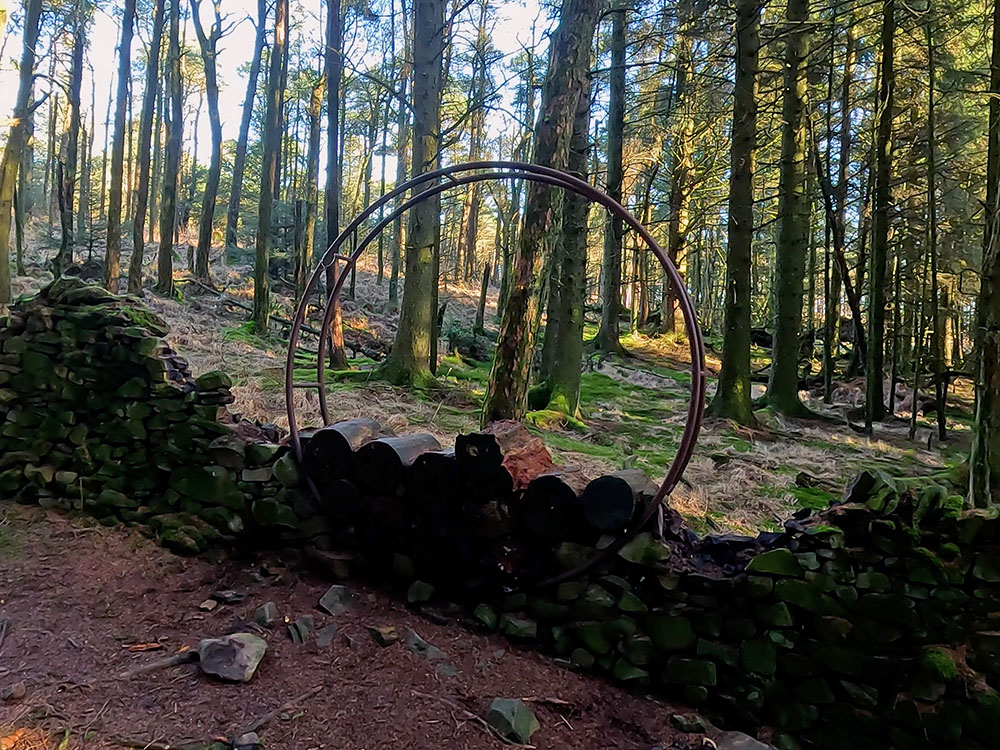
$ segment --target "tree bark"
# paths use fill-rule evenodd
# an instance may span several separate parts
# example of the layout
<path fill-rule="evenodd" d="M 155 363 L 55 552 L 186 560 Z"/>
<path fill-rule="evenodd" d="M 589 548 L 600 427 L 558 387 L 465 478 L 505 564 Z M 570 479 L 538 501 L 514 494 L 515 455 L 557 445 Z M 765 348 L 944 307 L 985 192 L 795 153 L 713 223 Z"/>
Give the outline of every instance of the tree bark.
<path fill-rule="evenodd" d="M 309 138 L 305 181 L 306 209 L 305 223 L 300 254 L 296 267 L 296 289 L 300 297 L 303 293 L 313 265 L 316 220 L 318 211 L 318 178 L 322 99 L 326 83 L 325 75 L 317 78 L 313 87 L 307 112 L 309 123 Z"/>
<path fill-rule="evenodd" d="M 611 43 L 610 95 L 608 119 L 607 152 L 608 156 L 606 193 L 620 203 L 622 199 L 625 98 L 626 8 L 618 8 L 613 11 Z M 621 269 L 624 228 L 621 218 L 608 214 L 605 226 L 601 273 L 601 293 L 602 311 L 598 330 L 592 343 L 596 350 L 625 354 L 619 339 L 619 319 L 621 315 Z"/>
<path fill-rule="evenodd" d="M 892 199 L 891 184 L 892 114 L 895 79 L 894 66 L 895 30 L 895 0 L 883 0 L 882 46 L 878 103 L 878 121 L 876 137 L 876 163 L 874 189 L 874 201 L 869 282 L 869 329 L 866 371 L 866 397 L 865 418 L 866 428 L 870 433 L 873 422 L 883 419 L 886 413 L 883 389 L 884 351 L 884 333 L 886 313 L 886 282 L 890 228 L 889 213 Z"/>
<path fill-rule="evenodd" d="M 392 350 L 381 371 L 390 382 L 419 384 L 430 379 L 433 365 L 430 361 L 431 338 L 435 333 L 437 268 L 440 222 L 440 197 L 433 197 L 417 205 L 410 211 L 406 239 L 404 286 L 399 326 Z M 412 176 L 437 169 L 440 162 L 440 114 L 442 90 L 442 63 L 446 42 L 444 35 L 445 0 L 416 0 L 414 7 L 413 72 L 412 106 L 413 116 Z"/>
<path fill-rule="evenodd" d="M 210 32 L 207 36 L 199 17 L 200 0 L 191 0 L 192 16 L 202 53 L 205 78 L 205 86 L 211 130 L 211 148 L 210 163 L 203 195 L 195 260 L 195 276 L 206 283 L 210 282 L 209 266 L 213 224 L 221 172 L 222 129 L 219 108 L 219 91 L 216 62 L 218 41 L 222 36 L 221 0 L 213 0 L 214 20 Z"/>
<path fill-rule="evenodd" d="M 138 151 L 139 172 L 132 235 L 133 250 L 130 262 L 128 282 L 128 293 L 137 295 L 141 293 L 145 243 L 145 228 L 150 190 L 150 158 L 153 117 L 158 91 L 160 49 L 164 24 L 164 0 L 156 0 L 153 11 L 153 29 L 148 53 L 144 96 L 139 126 Z"/>
<path fill-rule="evenodd" d="M 325 190 L 325 208 L 326 248 L 331 247 L 339 232 L 339 210 L 341 197 L 340 174 L 341 151 L 339 144 L 341 125 L 340 111 L 341 101 L 340 92 L 343 62 L 342 58 L 341 0 L 328 0 L 328 11 L 326 29 L 325 73 L 327 80 L 327 170 Z M 348 365 L 344 348 L 341 307 L 339 299 L 334 302 L 335 306 L 330 333 L 330 366 L 335 369 L 343 369 Z M 328 293 L 333 289 L 337 281 L 339 262 L 329 264 L 326 273 L 326 283 Z"/>
<path fill-rule="evenodd" d="M 788 25 L 784 68 L 781 157 L 778 213 L 780 224 L 776 252 L 775 279 L 775 321 L 773 357 L 766 399 L 768 404 L 786 414 L 802 414 L 805 410 L 798 396 L 798 369 L 803 298 L 803 285 L 809 234 L 807 197 L 805 192 L 807 156 L 806 96 L 807 88 L 807 36 L 805 28 L 809 13 L 808 0 L 788 0 L 786 19 Z"/>
<path fill-rule="evenodd" d="M 30 105 L 32 94 L 35 57 L 35 48 L 38 38 L 42 1 L 31 0 L 26 4 L 23 35 L 23 45 L 19 71 L 19 85 L 12 116 L 11 127 L 0 164 L 0 305 L 8 305 L 11 300 L 9 249 L 10 226 L 19 167 L 27 136 L 27 123 L 30 116 Z"/>
<path fill-rule="evenodd" d="M 537 332 L 532 324 L 537 311 L 539 274 L 543 261 L 543 245 L 554 218 L 556 192 L 550 187 L 540 183 L 531 183 L 528 188 L 523 227 L 519 239 L 507 296 L 503 306 L 497 350 L 484 402 L 483 421 L 487 423 L 502 419 L 521 419 L 527 408 L 527 395 L 532 353 Z M 586 85 L 594 30 L 603 6 L 602 0 L 568 0 L 562 6 L 559 22 L 550 42 L 549 65 L 535 137 L 534 163 L 557 168 L 566 168 L 577 107 Z"/>
<path fill-rule="evenodd" d="M 179 31 L 180 23 L 180 0 L 171 0 L 168 63 L 169 109 L 164 104 L 164 109 L 167 114 L 167 140 L 164 164 L 159 230 L 160 235 L 157 259 L 157 292 L 169 296 L 173 291 L 173 263 L 174 229 L 176 222 L 181 150 L 183 134 L 182 90 Z"/>
<path fill-rule="evenodd" d="M 760 45 L 759 34 L 761 7 L 760 0 L 741 0 L 737 7 L 736 32 L 736 75 L 734 89 L 728 213 L 728 241 L 726 255 L 724 327 L 722 366 L 716 395 L 709 406 L 709 414 L 745 424 L 754 424 L 751 396 L 750 334 L 751 320 L 751 275 L 753 228 L 753 209 L 757 114 L 757 95 Z"/>
<path fill-rule="evenodd" d="M 990 73 L 985 218 L 981 283 L 977 308 L 977 324 L 978 376 L 976 380 L 976 405 L 970 461 L 970 501 L 979 508 L 994 504 L 993 492 L 1000 491 L 1000 3 L 995 3 L 993 14 L 992 49 Z"/>
<path fill-rule="evenodd" d="M 564 193 L 562 207 L 562 230 L 557 241 L 561 246 L 559 273 L 552 276 L 558 283 L 558 290 L 550 290 L 550 294 L 556 293 L 557 309 L 553 348 L 554 352 L 549 378 L 550 394 L 549 407 L 573 416 L 578 415 L 579 403 L 586 289 L 586 276 L 589 199 L 574 193 Z M 590 91 L 591 84 L 589 77 L 585 82 L 575 112 L 566 171 L 586 181 L 589 158 Z"/>
<path fill-rule="evenodd" d="M 73 246 L 74 200 L 78 162 L 79 137 L 81 122 L 81 105 L 80 101 L 83 71 L 83 60 L 86 43 L 85 38 L 84 0 L 76 0 L 74 7 L 74 39 L 70 70 L 70 83 L 68 93 L 69 118 L 65 135 L 66 141 L 66 148 L 58 186 L 61 232 L 60 248 L 56 261 L 55 275 L 59 275 L 73 263 Z"/>
<path fill-rule="evenodd" d="M 228 205 L 225 235 L 226 247 L 237 247 L 237 229 L 240 207 L 243 178 L 245 167 L 250 124 L 262 60 L 262 54 L 265 41 L 265 27 L 268 7 L 267 0 L 257 0 L 257 14 L 255 43 L 250 65 L 247 88 L 242 109 L 241 123 L 234 157 L 232 181 Z"/>
<path fill-rule="evenodd" d="M 284 54 L 287 41 L 288 0 L 277 0 L 274 31 L 274 40 L 270 55 L 265 118 L 264 122 L 262 167 L 258 207 L 259 224 L 257 233 L 254 275 L 254 293 L 252 319 L 255 330 L 261 334 L 267 332 L 270 313 L 269 280 L 269 264 L 272 239 L 272 215 L 274 200 L 274 189 L 277 173 L 277 158 L 278 146 L 281 135 L 281 94 L 280 87 Z"/>
<path fill-rule="evenodd" d="M 406 97 L 410 73 L 409 57 L 410 49 L 405 0 L 401 0 L 401 18 L 403 29 L 403 54 L 400 62 L 399 81 L 399 98 L 397 102 L 396 125 L 396 167 L 395 184 L 400 185 L 406 180 L 409 145 L 409 119 L 406 104 Z M 391 255 L 388 299 L 389 309 L 394 312 L 398 306 L 398 285 L 405 231 L 402 216 L 394 219 Z M 397 208 L 401 205 L 405 197 L 401 195 L 394 201 Z M 395 34 L 395 6 L 393 2 L 393 34 Z M 393 49 L 395 49 L 395 39 L 393 35 Z"/>
<path fill-rule="evenodd" d="M 133 34 L 136 0 L 126 0 L 122 22 L 121 38 L 119 48 L 119 61 L 111 165 L 111 181 L 108 199 L 107 230 L 104 276 L 104 285 L 110 291 L 117 293 L 119 289 L 123 179 L 125 135 L 125 121 L 129 79 L 131 72 L 131 46 Z M 102 187 L 102 209 L 104 191 Z"/>
<path fill-rule="evenodd" d="M 689 205 L 693 167 L 693 145 L 694 121 L 691 105 L 693 97 L 689 90 L 693 77 L 693 40 L 690 33 L 691 9 L 689 2 L 683 2 L 679 11 L 681 15 L 676 44 L 676 59 L 674 92 L 675 98 L 674 110 L 677 114 L 670 146 L 668 170 L 671 182 L 669 205 L 667 252 L 670 259 L 678 269 L 683 269 L 690 221 L 690 210 Z M 679 307 L 679 291 L 665 276 L 661 308 L 660 333 L 683 333 L 684 324 Z"/>

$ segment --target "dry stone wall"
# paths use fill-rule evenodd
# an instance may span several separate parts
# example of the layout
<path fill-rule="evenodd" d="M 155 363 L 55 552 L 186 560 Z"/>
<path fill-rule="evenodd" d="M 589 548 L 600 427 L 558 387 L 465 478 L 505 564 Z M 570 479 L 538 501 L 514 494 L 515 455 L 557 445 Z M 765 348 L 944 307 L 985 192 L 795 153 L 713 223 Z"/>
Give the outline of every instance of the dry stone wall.
<path fill-rule="evenodd" d="M 347 560 L 363 560 L 369 575 L 395 583 L 413 605 L 434 618 L 451 609 L 471 623 L 550 652 L 573 668 L 593 670 L 622 683 L 680 698 L 740 729 L 773 728 L 773 744 L 783 748 L 1000 748 L 1000 518 L 995 510 L 966 510 L 961 498 L 926 480 L 904 482 L 870 472 L 857 477 L 843 503 L 789 520 L 780 534 L 697 536 L 670 510 L 662 516 L 662 535 L 634 527 L 650 499 L 648 488 L 632 474 L 575 488 L 550 471 L 537 475 L 538 455 L 511 446 L 498 434 L 459 436 L 453 451 L 424 436 L 387 437 L 376 424 L 359 419 L 307 435 L 303 471 L 272 430 L 241 422 L 227 412 L 229 379 L 220 372 L 193 378 L 185 362 L 165 345 L 163 324 L 137 303 L 66 278 L 16 305 L 0 329 L 0 498 L 87 511 L 105 523 L 134 522 L 178 552 L 199 552 L 214 544 L 297 544 L 341 575 Z M 594 558 L 621 533 L 639 532 L 632 541 L 585 572 L 553 585 L 538 585 Z M 308 476 L 319 490 L 319 501 L 301 485 Z"/>

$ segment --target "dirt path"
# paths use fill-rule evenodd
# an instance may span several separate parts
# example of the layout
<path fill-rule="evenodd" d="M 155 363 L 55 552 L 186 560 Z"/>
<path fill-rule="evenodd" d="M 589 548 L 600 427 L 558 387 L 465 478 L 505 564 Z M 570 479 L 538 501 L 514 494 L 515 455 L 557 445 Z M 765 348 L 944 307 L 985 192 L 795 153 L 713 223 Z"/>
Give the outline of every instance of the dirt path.
<path fill-rule="evenodd" d="M 0 701 L 0 745 L 20 730 L 18 750 L 120 747 L 116 740 L 163 744 L 232 736 L 265 714 L 316 686 L 321 691 L 273 719 L 261 733 L 268 748 L 349 750 L 505 747 L 478 723 L 434 695 L 481 717 L 494 697 L 552 696 L 567 704 L 534 704 L 542 728 L 531 738 L 538 749 L 661 748 L 701 747 L 700 736 L 679 734 L 669 726 L 674 708 L 566 669 L 533 651 L 514 648 L 502 638 L 473 633 L 455 622 L 439 625 L 419 616 L 380 591 L 351 582 L 358 604 L 352 612 L 333 618 L 315 608 L 328 584 L 308 573 L 264 560 L 215 562 L 175 557 L 131 530 L 102 528 L 83 518 L 5 503 L 0 504 L 0 619 L 10 623 L 0 651 L 0 695 L 21 681 L 27 689 L 24 699 Z M 251 683 L 235 685 L 211 681 L 193 664 L 162 670 L 131 681 L 119 679 L 119 673 L 210 637 L 255 628 L 268 642 L 269 650 Z M 317 628 L 335 622 L 339 631 L 331 645 L 321 649 L 314 638 L 302 646 L 292 643 L 281 620 L 271 629 L 251 625 L 255 608 L 273 600 L 281 618 L 314 615 Z M 447 654 L 445 661 L 429 662 L 399 643 L 378 647 L 366 629 L 373 625 L 392 625 L 402 634 L 410 627 Z M 246 601 L 205 612 L 198 605 L 222 588 L 246 592 Z M 160 644 L 156 651 L 143 652 L 129 649 L 139 644 Z"/>

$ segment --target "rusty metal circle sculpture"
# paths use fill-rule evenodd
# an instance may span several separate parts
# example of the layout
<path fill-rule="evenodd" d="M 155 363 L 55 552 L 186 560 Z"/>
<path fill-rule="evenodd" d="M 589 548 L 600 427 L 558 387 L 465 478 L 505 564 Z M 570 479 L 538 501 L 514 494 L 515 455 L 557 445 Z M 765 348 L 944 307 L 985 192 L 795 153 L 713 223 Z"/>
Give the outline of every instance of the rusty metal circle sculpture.
<path fill-rule="evenodd" d="M 705 403 L 706 373 L 703 339 L 692 300 L 675 265 L 643 225 L 620 203 L 582 179 L 552 168 L 514 161 L 479 161 L 455 165 L 421 174 L 384 194 L 352 220 L 327 249 L 309 278 L 291 324 L 285 375 L 285 398 L 292 448 L 299 462 L 303 459 L 302 441 L 294 404 L 294 392 L 298 387 L 318 390 L 320 410 L 325 426 L 331 423 L 325 375 L 328 335 L 319 335 L 315 381 L 294 382 L 295 356 L 306 319 L 309 302 L 318 290 L 320 280 L 330 268 L 337 270 L 336 283 L 328 289 L 320 331 L 328 331 L 348 271 L 354 268 L 360 256 L 385 228 L 415 205 L 445 191 L 478 182 L 509 180 L 513 179 L 544 184 L 578 194 L 603 207 L 637 234 L 660 263 L 670 283 L 676 291 L 689 343 L 691 363 L 691 385 L 686 421 L 677 452 L 656 494 L 647 507 L 639 523 L 582 566 L 544 581 L 541 585 L 556 583 L 574 577 L 619 550 L 641 530 L 647 527 L 665 499 L 675 488 L 691 458 L 700 429 Z M 378 219 L 359 242 L 359 230 L 377 213 Z M 385 206 L 408 193 L 412 194 L 386 213 Z M 318 497 L 315 486 L 309 478 L 310 490 Z M 346 244 L 350 249 L 346 255 L 342 250 Z"/>

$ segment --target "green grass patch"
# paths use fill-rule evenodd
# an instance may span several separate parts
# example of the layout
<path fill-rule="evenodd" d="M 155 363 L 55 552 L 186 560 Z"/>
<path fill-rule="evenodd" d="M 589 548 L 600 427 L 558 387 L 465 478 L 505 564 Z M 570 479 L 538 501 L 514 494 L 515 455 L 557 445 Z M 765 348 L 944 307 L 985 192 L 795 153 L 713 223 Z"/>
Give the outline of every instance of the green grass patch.
<path fill-rule="evenodd" d="M 798 507 L 819 510 L 827 508 L 832 502 L 836 502 L 837 498 L 831 493 L 821 489 L 815 488 L 793 486 L 788 488 L 788 492 L 795 498 Z"/>

